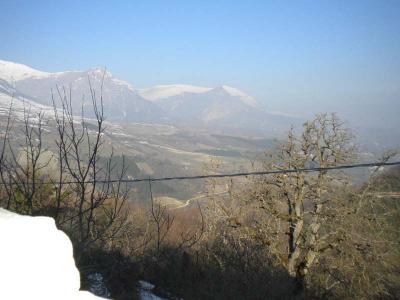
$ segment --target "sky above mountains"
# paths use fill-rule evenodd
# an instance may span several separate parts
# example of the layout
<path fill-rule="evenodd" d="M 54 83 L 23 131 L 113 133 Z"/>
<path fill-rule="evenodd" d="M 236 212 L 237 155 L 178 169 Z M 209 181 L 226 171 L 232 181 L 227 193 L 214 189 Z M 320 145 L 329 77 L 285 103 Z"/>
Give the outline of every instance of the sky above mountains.
<path fill-rule="evenodd" d="M 162 84 L 178 83 L 205 86 L 219 86 L 224 84 L 237 87 L 266 104 L 270 109 L 303 114 L 309 112 L 325 110 L 335 111 L 343 105 L 362 105 L 370 114 L 379 107 L 400 109 L 400 1 L 297 1 L 293 2 L 273 1 L 169 1 L 17 1 L 3 0 L 0 4 L 1 9 L 0 28 L 0 58 L 25 64 L 43 71 L 85 70 L 97 66 L 106 66 L 117 77 L 128 81 L 140 88 Z"/>

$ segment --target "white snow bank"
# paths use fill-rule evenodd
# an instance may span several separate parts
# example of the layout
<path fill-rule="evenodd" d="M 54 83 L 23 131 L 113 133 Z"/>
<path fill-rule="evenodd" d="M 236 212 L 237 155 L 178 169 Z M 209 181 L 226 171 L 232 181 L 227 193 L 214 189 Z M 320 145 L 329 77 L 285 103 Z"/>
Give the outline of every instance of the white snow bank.
<path fill-rule="evenodd" d="M 139 295 L 141 300 L 167 300 L 166 298 L 162 298 L 154 294 L 152 291 L 155 287 L 154 285 L 148 282 L 140 280 L 139 283 Z"/>
<path fill-rule="evenodd" d="M 102 299 L 87 292 L 79 291 L 80 285 L 80 276 L 74 262 L 72 245 L 66 234 L 56 228 L 54 219 L 46 217 L 38 217 L 22 216 L 0 208 L 0 299 Z"/>
<path fill-rule="evenodd" d="M 96 295 L 103 296 L 101 297 L 105 297 L 108 299 L 111 295 L 110 291 L 108 289 L 105 284 L 102 274 L 98 273 L 92 273 L 87 275 L 87 277 L 89 284 L 89 291 Z"/>

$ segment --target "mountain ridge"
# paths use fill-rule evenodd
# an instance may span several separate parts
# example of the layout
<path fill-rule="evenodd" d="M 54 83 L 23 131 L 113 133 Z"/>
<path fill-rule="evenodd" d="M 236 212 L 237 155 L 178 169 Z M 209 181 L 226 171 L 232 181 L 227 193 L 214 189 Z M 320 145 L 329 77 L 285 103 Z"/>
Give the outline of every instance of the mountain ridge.
<path fill-rule="evenodd" d="M 137 91 L 145 100 L 154 101 L 161 99 L 165 99 L 183 93 L 204 93 L 214 89 L 223 89 L 231 95 L 252 100 L 253 105 L 257 102 L 254 98 L 246 94 L 237 88 L 226 85 L 223 85 L 215 87 L 204 87 L 180 83 L 176 84 L 167 84 L 157 85 L 147 88 L 136 89 L 127 81 L 116 78 L 107 69 L 99 67 L 95 67 L 84 71 L 80 70 L 53 72 L 46 72 L 38 70 L 26 65 L 4 60 L 0 60 L 0 78 L 10 83 L 14 83 L 22 80 L 31 79 L 39 79 L 51 77 L 56 77 L 68 74 L 86 73 L 91 76 L 102 78 L 112 78 L 113 81 L 122 85 L 126 85 L 132 90 Z M 160 92 L 157 95 L 156 91 Z"/>
<path fill-rule="evenodd" d="M 271 113 L 254 98 L 234 87 L 224 85 L 212 88 L 183 84 L 159 85 L 144 89 L 136 88 L 130 83 L 115 77 L 108 70 L 96 67 L 85 71 L 45 72 L 36 70 L 26 65 L 0 60 L 0 78 L 13 88 L 15 93 L 41 105 L 53 106 L 53 98 L 57 98 L 58 88 L 70 88 L 72 106 L 78 111 L 82 106 L 87 117 L 92 117 L 90 94 L 91 96 L 90 86 L 98 93 L 102 86 L 104 110 L 109 120 L 115 122 L 142 122 L 192 125 L 211 128 L 215 127 L 270 130 L 275 131 L 283 125 L 297 121 L 295 118 Z"/>

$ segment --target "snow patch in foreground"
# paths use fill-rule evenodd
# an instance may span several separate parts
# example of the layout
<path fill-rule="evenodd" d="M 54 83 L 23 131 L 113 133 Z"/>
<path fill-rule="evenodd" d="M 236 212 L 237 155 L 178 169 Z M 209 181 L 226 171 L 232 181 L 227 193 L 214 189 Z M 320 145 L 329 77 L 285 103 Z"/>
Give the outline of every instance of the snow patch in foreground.
<path fill-rule="evenodd" d="M 80 291 L 80 275 L 75 265 L 72 245 L 66 234 L 56 228 L 54 220 L 48 217 L 38 217 L 22 216 L 0 208 L 0 299 L 102 299 L 88 292 Z"/>
<path fill-rule="evenodd" d="M 138 283 L 139 283 L 139 295 L 141 300 L 167 300 L 166 298 L 162 298 L 152 293 L 152 291 L 155 287 L 154 285 L 148 282 L 140 280 Z"/>

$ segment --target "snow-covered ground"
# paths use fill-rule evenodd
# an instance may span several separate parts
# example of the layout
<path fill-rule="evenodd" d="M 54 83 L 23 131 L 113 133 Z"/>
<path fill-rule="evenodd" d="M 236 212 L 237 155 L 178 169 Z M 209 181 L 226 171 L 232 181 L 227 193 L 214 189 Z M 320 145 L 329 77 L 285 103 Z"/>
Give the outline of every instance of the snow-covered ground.
<path fill-rule="evenodd" d="M 0 238 L 1 242 L 0 251 L 0 299 L 50 299 L 102 299 L 88 292 L 80 291 L 80 275 L 74 263 L 72 245 L 68 237 L 61 231 L 57 230 L 53 219 L 46 217 L 32 217 L 19 215 L 0 208 Z"/>
<path fill-rule="evenodd" d="M 0 207 L 0 299 L 11 300 L 52 300 L 56 299 L 65 300 L 103 299 L 85 291 L 80 291 L 80 275 L 73 258 L 73 248 L 68 236 L 57 228 L 53 219 L 48 217 L 40 217 L 22 216 L 4 209 Z M 104 285 L 101 274 L 95 273 L 88 277 L 92 284 L 91 291 L 109 297 L 110 293 Z M 164 300 L 151 292 L 155 286 L 145 281 L 139 281 L 139 295 L 142 300 Z"/>
<path fill-rule="evenodd" d="M 13 118 L 17 118 L 18 120 L 23 121 L 24 120 L 24 116 L 29 114 L 31 118 L 37 116 L 40 112 L 47 118 L 54 118 L 54 110 L 52 107 L 40 104 L 22 97 L 13 97 L 6 94 L 0 93 L 0 116 L 6 116 L 9 114 L 9 110 L 12 103 L 12 114 Z"/>
<path fill-rule="evenodd" d="M 158 296 L 157 296 L 151 292 L 155 287 L 154 285 L 148 282 L 144 281 L 139 281 L 139 295 L 141 300 L 167 300 L 166 298 L 162 298 Z"/>

